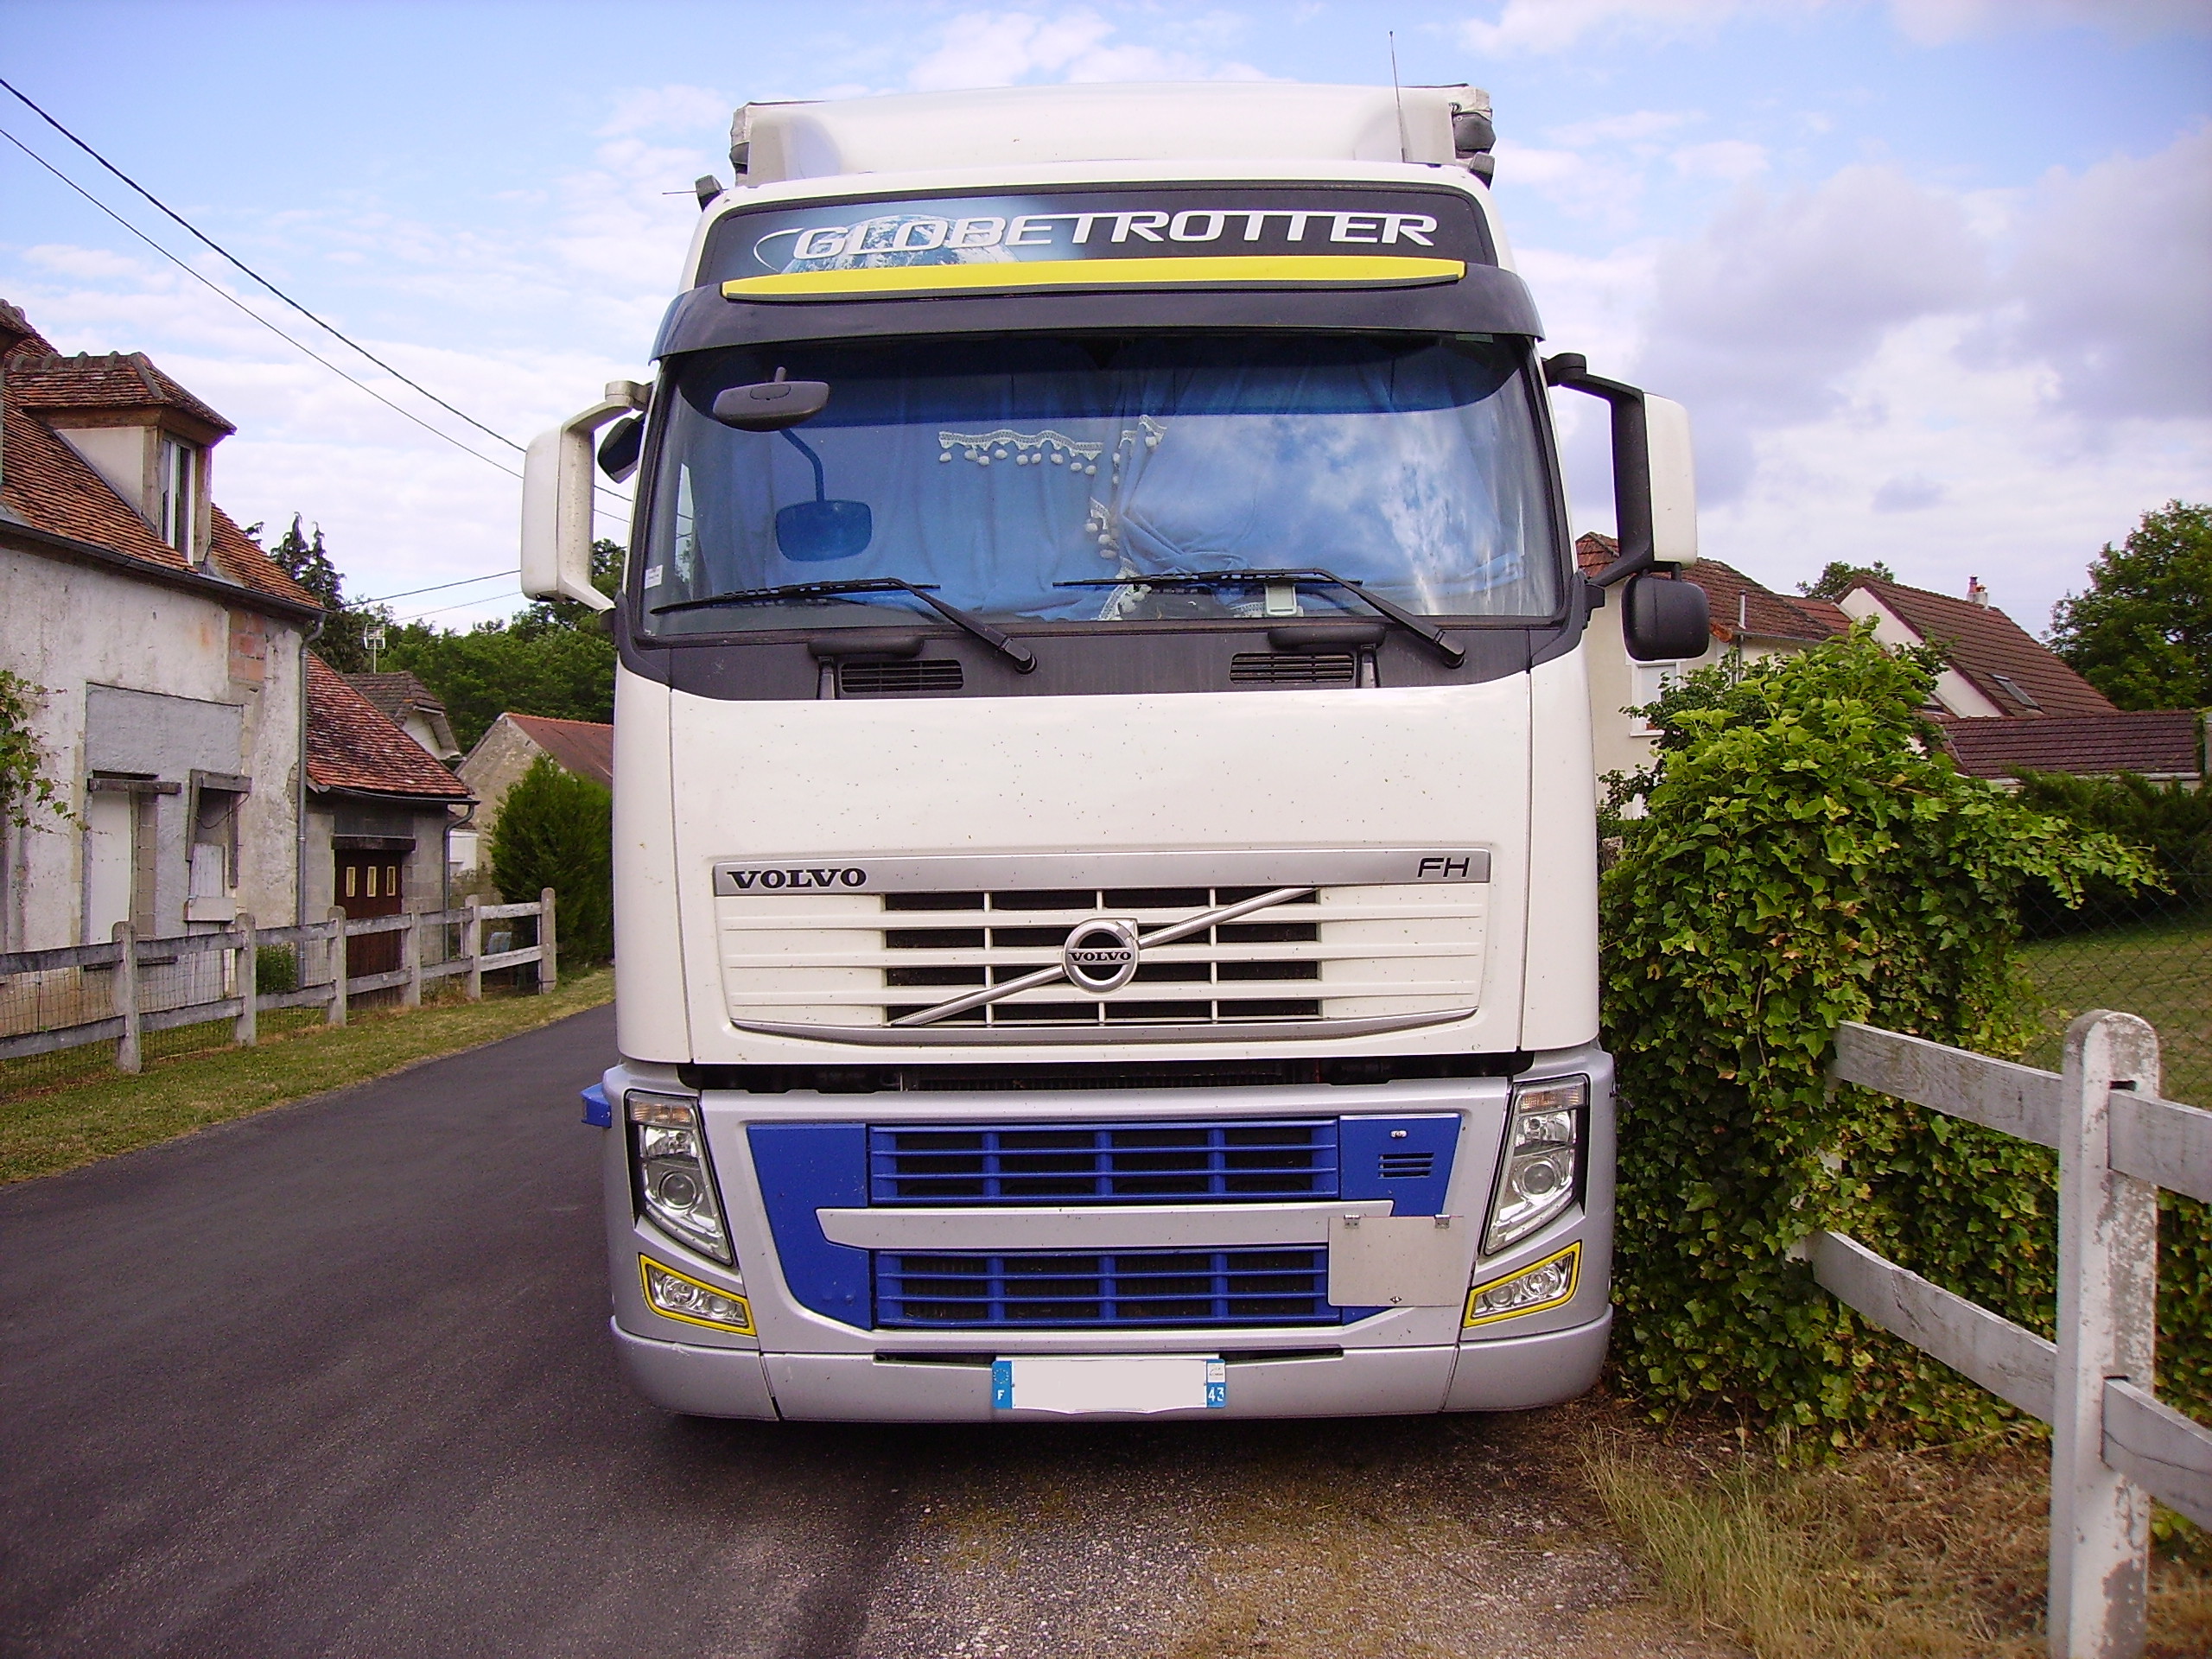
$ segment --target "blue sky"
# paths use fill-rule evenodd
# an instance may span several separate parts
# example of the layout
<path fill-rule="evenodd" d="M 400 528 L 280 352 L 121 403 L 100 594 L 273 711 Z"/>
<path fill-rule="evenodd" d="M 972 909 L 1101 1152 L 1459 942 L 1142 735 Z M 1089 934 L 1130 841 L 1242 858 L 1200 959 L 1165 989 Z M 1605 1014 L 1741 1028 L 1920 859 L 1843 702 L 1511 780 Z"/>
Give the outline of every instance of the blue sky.
<path fill-rule="evenodd" d="M 1907 582 L 1957 594 L 1978 574 L 2015 618 L 2038 632 L 2099 547 L 2169 497 L 2212 498 L 2212 0 L 1499 0 L 1463 4 L 147 4 L 0 0 L 6 78 L 245 261 L 442 397 L 517 441 L 592 400 L 604 380 L 638 373 L 695 219 L 690 181 L 727 168 L 727 122 L 740 101 L 1071 80 L 1246 78 L 1387 82 L 1391 30 L 1405 80 L 1484 85 L 1497 106 L 1499 204 L 1552 343 L 1688 404 L 1699 433 L 1706 550 L 1784 589 L 1830 558 L 1886 559 Z M 238 519 L 320 521 L 356 594 L 382 595 L 511 566 L 515 483 L 369 399 L 197 284 L 6 143 L 0 143 L 0 289 L 65 350 L 144 349 L 239 425 L 216 454 L 216 494 Z M 209 278 L 432 424 L 509 465 L 514 456 L 406 390 L 247 284 L 3 93 L 0 126 Z M 1608 524 L 1594 412 L 1565 408 L 1578 525 Z M 397 604 L 453 623 L 512 608 L 512 585 L 494 584 Z"/>

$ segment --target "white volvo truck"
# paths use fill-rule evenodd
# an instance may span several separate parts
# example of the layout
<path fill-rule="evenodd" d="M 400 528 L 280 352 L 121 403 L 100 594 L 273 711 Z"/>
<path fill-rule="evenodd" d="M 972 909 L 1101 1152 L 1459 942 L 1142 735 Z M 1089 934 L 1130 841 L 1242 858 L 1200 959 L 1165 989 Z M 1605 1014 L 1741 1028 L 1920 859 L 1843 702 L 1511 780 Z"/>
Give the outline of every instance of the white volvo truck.
<path fill-rule="evenodd" d="M 626 576 L 609 623 L 619 642 L 614 814 L 619 1052 L 587 1115 L 603 1123 L 613 1338 L 639 1387 L 673 1411 L 731 1418 L 960 1421 L 1092 1415 L 1291 1416 L 1524 1408 L 1573 1397 L 1597 1376 L 1607 1340 L 1614 1101 L 1598 1027 L 1592 783 L 1584 628 L 1609 591 L 1638 656 L 1694 656 L 1705 644 L 1703 596 L 1671 571 L 1695 557 L 1688 433 L 1681 409 L 1552 357 L 1492 208 L 1488 99 L 1474 89 L 1213 85 L 1060 87 L 747 106 L 734 126 L 734 186 L 702 180 L 702 217 L 645 386 L 628 383 L 531 448 L 524 521 L 524 588 L 605 607 L 588 578 L 594 469 L 639 482 Z M 1576 573 L 1546 380 L 1611 403 L 1622 560 L 1592 582 Z"/>

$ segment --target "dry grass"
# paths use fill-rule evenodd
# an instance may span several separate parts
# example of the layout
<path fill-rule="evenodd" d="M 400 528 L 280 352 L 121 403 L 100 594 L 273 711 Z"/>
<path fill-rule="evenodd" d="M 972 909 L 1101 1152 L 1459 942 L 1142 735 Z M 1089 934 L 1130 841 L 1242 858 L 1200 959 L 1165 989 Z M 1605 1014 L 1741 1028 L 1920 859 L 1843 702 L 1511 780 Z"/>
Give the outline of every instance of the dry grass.
<path fill-rule="evenodd" d="M 1614 1430 L 1590 1438 L 1583 1452 L 1588 1480 L 1607 1514 L 1649 1566 L 1658 1596 L 1693 1624 L 1741 1643 L 1760 1659 L 2038 1659 L 2045 1649 L 2041 1627 L 2046 1573 L 2048 1451 L 2028 1442 L 1961 1451 L 1861 1452 L 1822 1467 L 1791 1467 L 1753 1449 L 1662 1443 Z M 2212 1649 L 2212 1562 L 2167 1558 L 2154 1563 L 2150 1659 L 2199 1659 Z"/>
<path fill-rule="evenodd" d="M 259 1045 L 149 1059 L 136 1077 L 106 1071 L 94 1078 L 10 1096 L 0 1103 L 0 1183 L 57 1173 L 264 1109 L 386 1075 L 422 1061 L 518 1033 L 607 1001 L 613 995 L 613 971 L 604 969 L 566 976 L 550 995 L 441 1000 L 415 1009 L 362 1010 L 340 1029 L 314 1023 L 271 1033 L 265 1025 Z"/>

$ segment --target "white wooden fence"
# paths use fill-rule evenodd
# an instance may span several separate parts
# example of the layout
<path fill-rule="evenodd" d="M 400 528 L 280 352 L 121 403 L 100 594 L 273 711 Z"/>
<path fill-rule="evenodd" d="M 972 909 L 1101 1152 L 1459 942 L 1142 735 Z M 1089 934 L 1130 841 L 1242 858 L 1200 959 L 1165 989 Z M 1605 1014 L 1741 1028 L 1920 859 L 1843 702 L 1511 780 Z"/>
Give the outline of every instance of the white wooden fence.
<path fill-rule="evenodd" d="M 419 1006 L 425 982 L 461 975 L 467 997 L 479 998 L 485 973 L 535 963 L 538 991 L 551 991 L 557 982 L 555 891 L 547 887 L 537 902 L 486 906 L 473 899 L 461 909 L 353 919 L 334 907 L 322 922 L 260 930 L 248 914 L 222 930 L 140 940 L 129 923 L 117 923 L 111 943 L 0 955 L 0 987 L 31 986 L 30 1013 L 10 1019 L 10 1034 L 0 1035 L 0 1060 L 113 1041 L 118 1071 L 139 1071 L 144 1033 L 225 1020 L 233 1020 L 233 1042 L 253 1046 L 261 1012 L 297 1007 L 324 1006 L 327 1025 L 345 1026 L 352 998 L 398 988 L 403 1006 Z M 186 974 L 182 982 L 219 989 L 226 994 L 156 1007 L 170 999 L 147 997 L 144 970 L 213 952 L 235 953 L 226 969 L 217 957 L 213 974 Z M 398 968 L 349 978 L 345 970 L 345 940 L 387 932 L 400 935 Z M 280 944 L 295 948 L 302 984 L 292 991 L 263 993 L 258 989 L 257 949 Z M 486 954 L 485 923 L 526 917 L 538 918 L 537 944 Z M 448 960 L 424 962 L 423 937 L 427 929 L 459 925 L 460 950 Z M 88 1004 L 111 1008 L 97 1018 L 83 1018 Z M 56 981 L 66 982 L 67 995 L 51 995 Z M 49 1005 L 60 1011 L 54 1019 L 41 1017 Z"/>
<path fill-rule="evenodd" d="M 2212 1202 L 2212 1113 L 2162 1099 L 2157 1034 L 2133 1014 L 2091 1011 L 2068 1030 L 2062 1075 L 2046 1072 L 1862 1025 L 1840 1027 L 1832 1076 L 2057 1150 L 2059 1166 L 2057 1342 L 2050 1342 L 1909 1272 L 1837 1232 L 1815 1233 L 1805 1249 L 1818 1282 L 1850 1306 L 2053 1427 L 2048 1632 L 2052 1659 L 2133 1659 L 2145 1649 L 2151 1497 L 2205 1526 L 2212 1526 L 2212 1433 L 2153 1396 L 2158 1187 Z"/>

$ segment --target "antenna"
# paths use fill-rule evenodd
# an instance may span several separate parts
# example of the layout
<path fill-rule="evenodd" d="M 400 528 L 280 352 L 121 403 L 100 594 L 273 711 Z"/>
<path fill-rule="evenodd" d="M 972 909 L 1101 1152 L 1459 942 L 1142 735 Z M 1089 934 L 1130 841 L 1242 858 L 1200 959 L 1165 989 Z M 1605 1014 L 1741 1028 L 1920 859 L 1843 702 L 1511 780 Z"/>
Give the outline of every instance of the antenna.
<path fill-rule="evenodd" d="M 1389 46 L 1402 163 L 1408 159 L 1408 148 L 1398 67 L 1395 44 L 1395 30 L 1386 32 Z"/>

